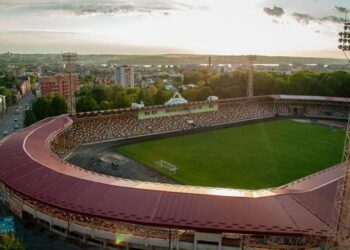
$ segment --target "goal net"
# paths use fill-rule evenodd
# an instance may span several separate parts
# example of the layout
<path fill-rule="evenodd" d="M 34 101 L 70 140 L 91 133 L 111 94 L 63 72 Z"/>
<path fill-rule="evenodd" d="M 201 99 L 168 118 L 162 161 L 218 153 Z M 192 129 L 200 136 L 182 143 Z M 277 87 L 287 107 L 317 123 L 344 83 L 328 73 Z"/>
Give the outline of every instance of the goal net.
<path fill-rule="evenodd" d="M 177 166 L 174 165 L 166 161 L 162 160 L 161 159 L 158 163 L 159 167 L 162 168 L 166 169 L 167 170 L 173 174 L 176 174 L 177 168 L 178 170 Z"/>

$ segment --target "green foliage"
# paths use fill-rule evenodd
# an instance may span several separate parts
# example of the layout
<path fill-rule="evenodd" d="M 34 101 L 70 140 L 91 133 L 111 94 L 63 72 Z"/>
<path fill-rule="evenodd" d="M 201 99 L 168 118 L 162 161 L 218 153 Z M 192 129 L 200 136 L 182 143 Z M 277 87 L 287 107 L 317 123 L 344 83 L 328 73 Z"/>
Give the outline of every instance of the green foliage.
<path fill-rule="evenodd" d="M 93 98 L 97 103 L 98 104 L 100 104 L 102 101 L 107 99 L 107 92 L 106 89 L 108 88 L 101 85 L 96 85 L 98 86 L 93 87 L 91 91 L 91 95 Z"/>
<path fill-rule="evenodd" d="M 16 86 L 17 80 L 18 79 L 14 76 L 13 76 L 12 72 L 8 71 L 4 71 L 6 72 L 3 72 L 3 76 L 1 77 L 0 78 L 0 86 L 2 86 L 9 89 L 15 86 Z"/>
<path fill-rule="evenodd" d="M 204 71 L 192 71 L 194 72 L 190 72 L 184 75 L 184 84 L 196 84 L 201 80 L 202 80 L 206 81 L 208 78 L 208 73 Z"/>
<path fill-rule="evenodd" d="M 15 98 L 13 94 L 10 89 L 4 88 L 5 87 L 0 87 L 0 95 L 4 95 L 6 98 L 6 105 L 8 105 L 8 106 L 12 104 L 14 102 Z"/>
<path fill-rule="evenodd" d="M 254 124 L 187 135 L 120 146 L 116 150 L 126 156 L 136 160 L 149 167 L 165 174 L 179 183 L 192 185 L 251 189 L 258 189 L 279 186 L 302 177 L 309 175 L 315 172 L 339 163 L 342 154 L 344 131 L 340 130 L 334 130 L 329 128 L 311 124 L 307 124 L 286 120 L 263 122 Z M 175 175 L 158 168 L 156 161 L 164 160 L 179 167 Z"/>
<path fill-rule="evenodd" d="M 306 95 L 341 96 L 350 97 L 350 74 L 345 72 L 332 72 L 322 73 L 306 71 L 299 71 L 289 75 L 284 73 L 268 72 L 256 72 L 254 76 L 254 95 L 289 94 Z M 82 86 L 78 95 L 77 112 L 88 111 L 130 107 L 132 102 L 139 102 L 143 101 L 146 106 L 164 104 L 173 94 L 173 92 L 165 90 L 162 82 L 157 82 L 145 89 L 135 88 L 126 90 L 119 85 L 115 84 L 105 86 L 103 85 L 93 86 L 86 84 Z M 185 84 L 195 84 L 196 87 L 185 90 L 179 89 L 180 93 L 189 101 L 205 101 L 209 95 L 215 95 L 222 99 L 226 98 L 245 97 L 247 92 L 248 72 L 241 70 L 230 73 L 217 73 L 210 75 L 205 71 L 196 71 L 185 74 L 184 81 Z M 179 81 L 175 86 L 180 87 Z M 164 74 L 163 78 L 167 78 Z"/>
<path fill-rule="evenodd" d="M 31 110 L 26 110 L 25 113 L 24 126 L 28 126 L 36 122 L 37 120 L 33 111 Z"/>
<path fill-rule="evenodd" d="M 332 72 L 325 72 L 321 73 L 308 71 L 299 71 L 288 75 L 284 73 L 266 72 L 255 72 L 254 77 L 254 95 L 258 96 L 261 95 L 280 94 L 303 95 L 340 96 L 345 97 L 350 97 L 350 74 L 344 71 Z M 204 96 L 210 94 L 215 95 L 222 99 L 227 98 L 242 97 L 246 96 L 246 90 L 248 79 L 248 73 L 245 71 L 237 71 L 230 73 L 217 73 L 210 76 L 209 78 L 204 74 L 200 72 L 194 73 L 187 77 L 187 82 L 190 79 L 200 80 L 197 83 L 197 87 L 193 89 L 189 89 L 183 92 L 184 97 L 191 101 L 205 100 Z"/>
<path fill-rule="evenodd" d="M 83 112 L 97 110 L 98 106 L 97 102 L 90 96 L 84 96 L 80 97 L 76 105 L 77 111 L 79 112 Z"/>
<path fill-rule="evenodd" d="M 68 111 L 68 106 L 66 101 L 65 98 L 59 95 L 54 95 L 52 99 L 51 100 L 50 112 L 52 116 L 55 116 L 67 113 Z"/>
<path fill-rule="evenodd" d="M 68 105 L 66 101 L 62 96 L 56 94 L 54 95 L 45 96 L 37 98 L 33 103 L 30 111 L 25 113 L 25 125 L 29 125 L 37 121 L 39 121 L 50 116 L 55 116 L 67 113 L 68 109 Z"/>
<path fill-rule="evenodd" d="M 241 71 L 235 71 L 237 72 L 230 73 L 216 74 L 210 77 L 208 81 L 209 85 L 213 92 L 213 94 L 221 98 L 241 97 L 246 95 L 246 88 L 248 79 L 248 75 L 247 72 Z"/>
<path fill-rule="evenodd" d="M 0 235 L 0 250 L 23 250 L 25 249 L 23 244 L 20 240 L 16 239 L 14 235 L 4 234 L 5 235 Z"/>
<path fill-rule="evenodd" d="M 32 106 L 32 110 L 38 120 L 38 121 L 50 116 L 51 100 L 51 96 L 42 96 L 44 97 L 40 97 L 33 102 Z"/>
<path fill-rule="evenodd" d="M 35 85 L 37 81 L 38 83 L 38 76 L 34 75 L 33 75 L 31 76 L 30 77 L 30 82 L 32 89 Z"/>
<path fill-rule="evenodd" d="M 134 88 L 125 90 L 122 86 L 115 84 L 104 86 L 99 85 L 93 87 L 85 86 L 80 90 L 79 97 L 77 104 L 77 111 L 80 112 L 121 108 L 125 108 L 130 107 L 132 102 L 139 102 L 144 100 L 146 91 L 148 94 L 148 91 L 141 90 L 140 88 Z M 153 86 L 150 92 L 152 94 L 150 98 L 153 98 L 158 89 Z M 154 103 L 153 99 L 149 103 Z"/>
<path fill-rule="evenodd" d="M 105 110 L 112 109 L 112 107 L 113 107 L 111 103 L 107 101 L 102 101 L 99 106 L 100 111 L 101 110 Z"/>
<path fill-rule="evenodd" d="M 156 105 L 161 105 L 163 104 L 171 98 L 172 94 L 172 92 L 167 91 L 162 88 L 159 88 L 153 97 L 153 103 Z"/>

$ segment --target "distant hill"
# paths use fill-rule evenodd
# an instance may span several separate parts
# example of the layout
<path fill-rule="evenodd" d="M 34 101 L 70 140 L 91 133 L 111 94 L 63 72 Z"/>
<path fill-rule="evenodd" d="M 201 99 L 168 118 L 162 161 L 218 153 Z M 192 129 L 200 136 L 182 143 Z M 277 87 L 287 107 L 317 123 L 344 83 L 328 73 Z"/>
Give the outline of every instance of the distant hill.
<path fill-rule="evenodd" d="M 237 56 L 230 55 L 230 56 L 213 55 L 173 54 L 167 54 L 165 55 L 80 55 L 79 58 L 86 63 L 97 62 L 97 61 L 121 64 L 163 64 L 161 65 L 170 64 L 204 64 L 208 63 L 208 57 L 210 56 L 213 64 L 222 64 L 227 63 L 232 64 L 240 64 L 246 62 L 246 56 L 241 55 Z M 291 63 L 314 64 L 320 63 L 327 64 L 346 64 L 346 60 L 341 59 L 325 58 L 292 57 L 278 56 L 258 56 L 256 63 L 261 64 L 286 64 Z"/>
<path fill-rule="evenodd" d="M 143 64 L 150 65 L 159 64 L 163 65 L 170 64 L 204 64 L 208 63 L 208 57 L 211 56 L 213 64 L 222 64 L 227 63 L 232 64 L 240 64 L 246 62 L 246 56 L 242 55 L 237 56 L 233 55 L 222 56 L 220 55 L 205 55 L 183 54 L 166 54 L 162 55 L 79 55 L 79 62 L 85 64 L 100 64 L 104 63 L 127 64 Z M 291 63 L 314 64 L 320 63 L 327 64 L 345 64 L 348 62 L 342 59 L 324 58 L 295 57 L 277 56 L 259 56 L 256 63 L 261 64 L 286 64 Z M 61 57 L 60 54 L 15 54 L 10 61 L 36 62 L 53 63 L 59 62 Z"/>

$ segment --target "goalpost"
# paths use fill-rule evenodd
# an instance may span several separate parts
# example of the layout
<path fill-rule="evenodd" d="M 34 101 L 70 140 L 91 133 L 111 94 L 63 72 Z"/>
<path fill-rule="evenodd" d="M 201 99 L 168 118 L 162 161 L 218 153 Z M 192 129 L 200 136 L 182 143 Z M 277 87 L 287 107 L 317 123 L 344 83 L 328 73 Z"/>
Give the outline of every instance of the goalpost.
<path fill-rule="evenodd" d="M 162 160 L 161 159 L 158 163 L 158 164 L 160 168 L 164 168 L 171 172 L 171 173 L 176 174 L 177 168 L 178 170 L 177 166 L 174 165 L 166 161 Z"/>

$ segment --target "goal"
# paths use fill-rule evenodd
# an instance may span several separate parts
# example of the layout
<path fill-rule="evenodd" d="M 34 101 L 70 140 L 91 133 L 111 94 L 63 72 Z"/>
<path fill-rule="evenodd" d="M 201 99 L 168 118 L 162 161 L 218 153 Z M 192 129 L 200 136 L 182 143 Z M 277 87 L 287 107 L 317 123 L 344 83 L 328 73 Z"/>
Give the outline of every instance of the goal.
<path fill-rule="evenodd" d="M 173 174 L 176 174 L 176 172 L 178 168 L 178 167 L 166 161 L 162 160 L 161 159 L 158 163 L 158 164 L 160 168 L 164 168 L 166 169 Z"/>

